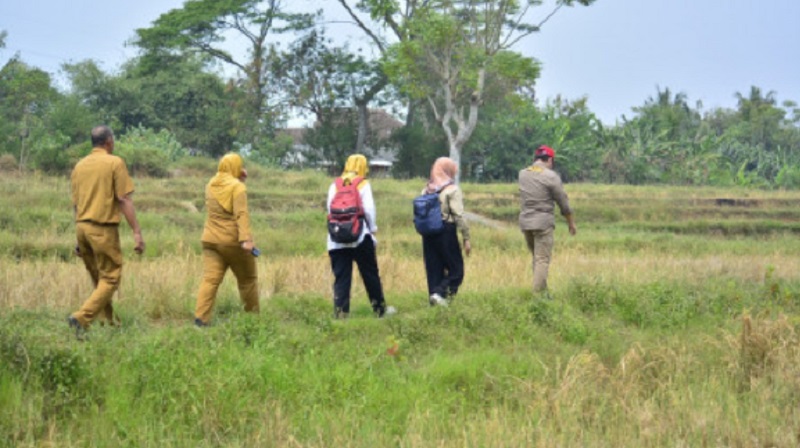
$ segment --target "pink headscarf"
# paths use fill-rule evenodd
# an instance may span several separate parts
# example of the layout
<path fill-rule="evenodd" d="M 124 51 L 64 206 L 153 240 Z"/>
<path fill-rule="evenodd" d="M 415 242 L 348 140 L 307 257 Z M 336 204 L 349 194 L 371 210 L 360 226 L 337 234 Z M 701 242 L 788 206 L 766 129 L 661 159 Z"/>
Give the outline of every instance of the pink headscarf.
<path fill-rule="evenodd" d="M 427 192 L 434 192 L 442 188 L 449 183 L 453 183 L 458 169 L 455 161 L 447 157 L 439 157 L 434 163 L 431 169 L 430 178 L 427 187 Z"/>

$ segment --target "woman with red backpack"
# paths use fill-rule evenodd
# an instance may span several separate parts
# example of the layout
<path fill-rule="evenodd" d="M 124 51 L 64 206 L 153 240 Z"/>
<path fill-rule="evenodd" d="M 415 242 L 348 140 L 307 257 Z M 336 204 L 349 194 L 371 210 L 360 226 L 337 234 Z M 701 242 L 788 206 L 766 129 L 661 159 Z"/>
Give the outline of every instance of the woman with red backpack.
<path fill-rule="evenodd" d="M 386 306 L 377 262 L 376 251 L 377 241 L 374 236 L 378 229 L 376 222 L 376 210 L 370 183 L 365 178 L 368 171 L 367 158 L 359 153 L 348 157 L 342 174 L 330 186 L 327 199 L 328 227 L 327 247 L 335 280 L 333 286 L 334 318 L 347 318 L 350 312 L 350 296 L 353 262 L 357 265 L 374 312 L 379 317 L 395 313 L 395 308 Z"/>

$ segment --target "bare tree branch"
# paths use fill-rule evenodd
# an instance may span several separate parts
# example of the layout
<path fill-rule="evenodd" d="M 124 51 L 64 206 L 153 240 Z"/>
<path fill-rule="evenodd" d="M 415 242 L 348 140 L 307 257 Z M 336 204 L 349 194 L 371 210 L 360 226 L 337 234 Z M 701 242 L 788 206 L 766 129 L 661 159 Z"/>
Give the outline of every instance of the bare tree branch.
<path fill-rule="evenodd" d="M 349 5 L 346 0 L 338 0 L 340 4 L 344 7 L 350 16 L 356 23 L 360 29 L 366 33 L 373 41 L 378 47 L 381 53 L 385 53 L 385 47 L 381 40 L 378 36 L 373 33 L 355 13 Z"/>

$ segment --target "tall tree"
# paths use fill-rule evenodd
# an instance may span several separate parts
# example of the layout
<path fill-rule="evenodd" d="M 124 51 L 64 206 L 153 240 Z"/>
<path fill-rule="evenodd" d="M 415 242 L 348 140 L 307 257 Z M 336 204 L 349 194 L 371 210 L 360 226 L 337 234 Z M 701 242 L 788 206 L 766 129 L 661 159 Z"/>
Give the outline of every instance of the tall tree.
<path fill-rule="evenodd" d="M 30 66 L 15 56 L 6 63 L 0 70 L 0 146 L 3 152 L 9 152 L 16 155 L 21 169 L 27 166 L 31 152 L 31 137 L 37 137 L 37 131 L 41 131 L 44 127 L 44 121 L 53 100 L 58 97 L 58 93 L 51 83 L 50 75 L 39 69 Z"/>
<path fill-rule="evenodd" d="M 356 26 L 364 32 L 374 45 L 383 59 L 385 58 L 391 42 L 407 42 L 413 38 L 411 34 L 409 25 L 428 0 L 410 0 L 406 1 L 388 0 L 338 0 Z M 358 111 L 358 131 L 356 148 L 357 152 L 362 152 L 368 131 L 369 119 L 368 105 L 389 85 L 389 80 L 384 71 L 380 70 L 378 77 L 369 84 L 364 86 L 354 95 L 354 102 Z M 411 100 L 408 104 L 407 126 L 412 125 L 417 102 Z"/>
<path fill-rule="evenodd" d="M 307 135 L 306 142 L 325 159 L 332 162 L 344 160 L 342 156 L 356 148 L 356 152 L 363 152 L 369 136 L 368 122 L 362 123 L 360 109 L 352 107 L 354 101 L 363 91 L 383 77 L 376 62 L 367 62 L 361 55 L 351 52 L 347 46 L 334 46 L 322 31 L 314 31 L 298 41 L 275 59 L 273 72 L 288 98 L 289 104 L 306 114 L 311 114 L 316 120 L 314 127 Z M 323 129 L 328 127 L 336 128 L 351 127 L 355 132 L 338 129 Z"/>
<path fill-rule="evenodd" d="M 197 52 L 238 70 L 245 76 L 241 82 L 248 99 L 242 104 L 244 111 L 243 115 L 248 121 L 243 128 L 252 130 L 248 143 L 258 146 L 266 123 L 268 127 L 279 113 L 278 105 L 270 101 L 276 94 L 269 76 L 269 60 L 276 52 L 276 42 L 271 41 L 274 35 L 308 29 L 313 23 L 315 14 L 287 13 L 281 0 L 187 0 L 181 8 L 172 10 L 160 16 L 151 27 L 138 29 L 135 44 L 145 51 L 145 57 L 157 58 L 166 51 Z M 233 35 L 242 39 L 249 44 L 248 52 L 242 56 L 229 50 L 224 44 L 225 38 Z"/>
<path fill-rule="evenodd" d="M 424 98 L 428 102 L 448 141 L 450 157 L 460 165 L 462 149 L 474 131 L 478 121 L 478 112 L 483 102 L 487 81 L 492 78 L 497 85 L 506 85 L 510 91 L 531 85 L 539 75 L 538 64 L 532 59 L 512 51 L 513 46 L 522 38 L 538 31 L 545 22 L 562 7 L 578 3 L 589 6 L 594 0 L 558 0 L 554 11 L 538 24 L 527 23 L 527 18 L 531 8 L 540 4 L 539 0 L 520 1 L 516 0 L 433 0 L 423 2 L 423 13 L 418 12 L 408 28 L 413 39 L 395 44 L 391 50 L 391 61 L 386 65 L 391 78 L 414 97 Z"/>

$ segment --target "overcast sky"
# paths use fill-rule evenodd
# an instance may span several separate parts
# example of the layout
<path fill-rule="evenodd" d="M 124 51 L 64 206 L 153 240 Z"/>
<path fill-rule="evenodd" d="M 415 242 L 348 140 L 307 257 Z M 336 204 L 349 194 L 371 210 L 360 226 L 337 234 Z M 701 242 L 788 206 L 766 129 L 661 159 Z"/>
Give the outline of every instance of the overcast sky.
<path fill-rule="evenodd" d="M 735 106 L 734 92 L 747 93 L 753 84 L 767 91 L 775 91 L 778 99 L 800 101 L 800 0 L 598 0 L 590 7 L 563 8 L 536 34 L 521 42 L 516 50 L 538 59 L 543 65 L 542 76 L 536 86 L 540 100 L 560 94 L 568 99 L 588 95 L 590 108 L 605 122 L 611 124 L 656 93 L 656 86 L 686 93 L 691 102 L 702 101 L 705 109 Z M 146 27 L 162 13 L 182 5 L 183 0 L 0 0 L 0 29 L 8 32 L 5 49 L 0 49 L 0 65 L 17 52 L 25 62 L 55 74 L 62 63 L 93 59 L 108 71 L 116 70 L 122 62 L 136 54 L 135 49 L 125 45 L 137 28 Z M 337 0 L 292 0 L 285 4 L 324 9 L 329 18 L 344 17 Z M 362 38 L 356 29 L 339 26 L 335 35 Z M 551 8 L 541 6 L 532 17 L 540 21 Z"/>

